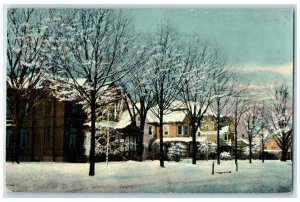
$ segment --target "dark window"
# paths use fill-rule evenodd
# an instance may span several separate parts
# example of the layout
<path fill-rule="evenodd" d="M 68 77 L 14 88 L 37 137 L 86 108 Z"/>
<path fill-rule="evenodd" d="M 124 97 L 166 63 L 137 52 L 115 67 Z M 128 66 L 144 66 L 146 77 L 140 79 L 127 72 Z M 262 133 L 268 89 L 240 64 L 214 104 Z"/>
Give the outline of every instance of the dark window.
<path fill-rule="evenodd" d="M 224 133 L 224 140 L 228 140 L 228 138 L 227 133 Z"/>
<path fill-rule="evenodd" d="M 178 127 L 178 136 L 181 136 L 182 134 L 182 125 L 178 125 L 177 129 Z"/>
<path fill-rule="evenodd" d="M 6 148 L 11 148 L 12 146 L 13 135 L 13 131 L 11 129 L 7 129 L 6 134 Z"/>
<path fill-rule="evenodd" d="M 149 126 L 149 135 L 150 135 L 154 134 L 152 132 L 152 126 Z"/>
<path fill-rule="evenodd" d="M 20 147 L 22 148 L 26 148 L 28 143 L 28 131 L 26 129 L 22 129 L 21 132 Z"/>
<path fill-rule="evenodd" d="M 189 127 L 188 126 L 184 126 L 184 134 L 185 136 L 189 136 Z"/>
<path fill-rule="evenodd" d="M 69 148 L 72 149 L 76 148 L 76 140 L 77 128 L 76 128 L 72 126 L 70 126 L 69 137 Z"/>
<path fill-rule="evenodd" d="M 77 104 L 74 102 L 72 102 L 71 105 L 71 113 L 73 114 L 77 113 Z"/>

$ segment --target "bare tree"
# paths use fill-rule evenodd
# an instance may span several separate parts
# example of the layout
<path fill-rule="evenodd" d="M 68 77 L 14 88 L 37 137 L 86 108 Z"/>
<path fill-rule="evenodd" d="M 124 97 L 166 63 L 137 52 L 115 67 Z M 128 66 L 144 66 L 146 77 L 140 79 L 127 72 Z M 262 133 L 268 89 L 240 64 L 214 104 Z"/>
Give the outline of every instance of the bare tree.
<path fill-rule="evenodd" d="M 148 67 L 144 64 L 148 62 L 150 55 L 148 55 L 149 50 L 146 46 L 146 50 L 142 51 L 144 52 L 143 57 L 141 57 L 142 62 L 140 61 L 141 66 L 133 74 L 129 74 L 120 81 L 119 84 L 124 91 L 125 95 L 124 99 L 127 106 L 128 111 L 131 118 L 132 125 L 134 128 L 138 128 L 137 141 L 137 151 L 138 158 L 141 162 L 144 149 L 143 144 L 144 129 L 146 121 L 147 114 L 151 107 L 153 107 L 155 101 L 154 98 L 154 89 L 150 81 L 146 79 L 152 78 L 147 74 L 146 68 Z M 138 124 L 137 122 L 137 116 L 141 117 Z"/>
<path fill-rule="evenodd" d="M 231 96 L 233 100 L 232 101 L 232 107 L 233 111 L 232 115 L 234 122 L 233 120 L 234 127 L 234 131 L 235 149 L 235 163 L 237 163 L 238 157 L 237 139 L 238 131 L 238 127 L 242 118 L 244 114 L 247 110 L 247 104 L 249 104 L 249 100 L 242 94 L 244 93 L 246 88 L 239 89 L 241 88 L 239 86 L 235 86 L 239 88 L 237 89 L 236 89 L 232 96 Z"/>
<path fill-rule="evenodd" d="M 244 125 L 245 123 L 245 128 L 247 132 L 249 144 L 249 163 L 252 163 L 252 152 L 253 142 L 253 138 L 257 137 L 261 131 L 262 129 L 262 118 L 260 112 L 261 108 L 262 107 L 257 104 L 253 103 L 251 107 L 250 106 L 245 114 Z"/>
<path fill-rule="evenodd" d="M 91 129 L 90 148 L 90 153 L 89 158 L 90 164 L 89 175 L 94 177 L 95 171 L 95 136 L 96 130 L 95 126 L 96 118 L 97 99 L 100 99 L 101 93 L 101 88 L 110 84 L 120 79 L 130 71 L 134 66 L 128 56 L 133 47 L 131 46 L 133 39 L 129 19 L 121 10 L 101 9 L 87 9 L 73 10 L 65 9 L 63 10 L 55 10 L 53 16 L 55 34 L 49 41 L 49 47 L 53 54 L 50 59 L 52 67 L 58 69 L 60 74 L 68 78 L 68 83 L 72 86 L 74 94 L 72 96 L 79 101 L 83 100 L 88 103 L 90 110 Z M 78 82 L 79 77 L 86 79 L 84 85 Z"/>
<path fill-rule="evenodd" d="M 184 71 L 182 64 L 182 55 L 180 52 L 180 48 L 178 45 L 179 35 L 177 31 L 171 24 L 167 22 L 168 23 L 161 23 L 156 30 L 152 37 L 148 37 L 151 41 L 151 48 L 149 61 L 147 65 L 148 67 L 146 71 L 148 77 L 147 80 L 153 88 L 155 106 L 150 109 L 159 120 L 159 126 L 160 148 L 160 166 L 164 168 L 164 164 L 163 129 L 163 116 L 171 111 L 170 107 L 173 101 L 178 97 L 179 92 L 178 84 L 179 84 L 183 74 L 180 72 Z"/>
<path fill-rule="evenodd" d="M 261 137 L 261 153 L 262 163 L 264 163 L 265 157 L 265 153 L 264 149 L 266 140 L 270 139 L 269 138 L 269 134 L 267 132 L 268 127 L 267 123 L 267 119 L 266 108 L 265 101 L 263 101 L 260 111 L 262 121 L 261 119 L 261 135 L 260 133 Z"/>
<path fill-rule="evenodd" d="M 214 72 L 213 75 L 213 89 L 212 87 L 214 94 L 214 102 L 212 102 L 211 107 L 215 117 L 217 120 L 217 163 L 220 164 L 220 136 L 221 124 L 220 119 L 221 115 L 225 116 L 229 113 L 228 108 L 228 104 L 230 100 L 230 94 L 231 96 L 233 90 L 232 85 L 230 83 L 232 76 L 232 75 L 225 66 L 224 62 L 220 56 L 218 65 L 216 65 L 212 71 Z"/>
<path fill-rule="evenodd" d="M 213 78 L 214 80 L 213 71 L 215 66 L 218 66 L 219 61 L 215 54 L 213 47 L 206 41 L 201 40 L 198 36 L 194 36 L 191 40 L 187 46 L 186 59 L 184 63 L 186 71 L 183 78 L 181 82 L 181 90 L 180 95 L 184 103 L 188 117 L 190 118 L 192 130 L 192 145 L 193 149 L 192 158 L 192 163 L 196 165 L 196 154 L 197 150 L 196 139 L 196 133 L 201 124 L 202 119 L 210 105 L 212 101 L 213 87 Z"/>
<path fill-rule="evenodd" d="M 48 72 L 44 63 L 44 48 L 47 37 L 47 28 L 43 22 L 44 13 L 35 9 L 9 9 L 7 17 L 8 24 L 7 29 L 7 79 L 6 77 L 7 85 L 7 103 L 12 113 L 13 120 L 15 125 L 15 132 L 13 138 L 13 145 L 14 151 L 13 162 L 20 163 L 20 141 L 21 129 L 23 128 L 25 119 L 27 118 L 30 111 L 40 100 L 43 97 L 48 93 L 47 88 L 48 84 L 45 79 L 48 74 Z M 35 140 L 33 135 L 32 139 L 33 146 Z"/>
<path fill-rule="evenodd" d="M 292 142 L 293 129 L 292 124 L 292 115 L 291 104 L 289 98 L 289 92 L 288 88 L 286 84 L 281 84 L 280 86 L 276 87 L 275 86 L 274 93 L 271 105 L 268 115 L 269 125 L 269 132 L 273 135 L 276 142 L 281 149 L 282 150 L 281 157 L 280 161 L 286 161 L 288 157 L 288 150 L 291 148 Z"/>

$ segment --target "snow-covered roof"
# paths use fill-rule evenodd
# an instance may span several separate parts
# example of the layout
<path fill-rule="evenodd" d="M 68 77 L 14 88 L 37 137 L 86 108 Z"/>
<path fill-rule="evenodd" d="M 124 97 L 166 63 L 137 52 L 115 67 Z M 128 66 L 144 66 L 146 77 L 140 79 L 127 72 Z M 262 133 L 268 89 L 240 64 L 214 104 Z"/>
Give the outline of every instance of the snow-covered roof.
<path fill-rule="evenodd" d="M 183 122 L 185 118 L 186 114 L 181 110 L 179 111 L 173 111 L 170 113 L 166 115 L 164 115 L 163 120 L 164 123 L 170 123 Z M 127 110 L 123 112 L 117 125 L 116 124 L 116 129 L 119 129 L 124 128 L 129 125 L 131 124 L 131 118 L 128 110 Z M 159 121 L 159 119 L 155 116 L 151 110 L 150 109 L 147 113 L 146 122 L 149 123 L 158 123 Z M 137 104 L 138 108 L 140 106 L 139 103 Z"/>
<path fill-rule="evenodd" d="M 164 123 L 172 123 L 183 122 L 186 116 L 185 112 L 181 110 L 179 111 L 173 111 L 170 113 L 166 115 L 164 115 L 163 120 Z"/>
<path fill-rule="evenodd" d="M 238 142 L 242 142 L 246 144 L 249 144 L 249 141 L 243 138 L 238 138 L 237 140 Z"/>
<path fill-rule="evenodd" d="M 121 129 L 126 127 L 131 124 L 131 118 L 128 110 L 127 110 L 123 112 L 118 123 L 116 124 L 115 128 L 117 129 Z"/>
<path fill-rule="evenodd" d="M 185 142 L 192 142 L 192 137 L 165 137 L 163 138 L 164 142 L 172 142 L 176 141 L 180 142 L 178 141 Z M 196 141 L 199 142 L 204 142 L 207 138 L 202 136 L 198 137 L 200 136 L 196 136 Z M 156 139 L 155 142 L 159 143 L 160 139 Z"/>
<path fill-rule="evenodd" d="M 100 122 L 96 122 L 96 128 L 108 128 L 115 129 L 117 124 L 118 124 L 118 122 L 108 121 L 102 121 Z M 91 122 L 88 122 L 83 125 L 87 126 L 91 127 Z"/>
<path fill-rule="evenodd" d="M 217 130 L 213 131 L 200 131 L 200 134 L 203 135 L 217 135 Z M 225 126 L 221 128 L 220 133 L 221 134 L 228 133 L 229 129 L 229 126 Z"/>
<path fill-rule="evenodd" d="M 155 116 L 151 110 L 149 110 L 147 114 L 146 121 L 150 123 L 158 123 L 159 121 L 159 119 Z"/>
<path fill-rule="evenodd" d="M 103 121 L 99 122 L 99 125 L 100 127 L 109 128 L 115 129 L 117 124 L 118 124 L 118 122 L 110 121 Z"/>

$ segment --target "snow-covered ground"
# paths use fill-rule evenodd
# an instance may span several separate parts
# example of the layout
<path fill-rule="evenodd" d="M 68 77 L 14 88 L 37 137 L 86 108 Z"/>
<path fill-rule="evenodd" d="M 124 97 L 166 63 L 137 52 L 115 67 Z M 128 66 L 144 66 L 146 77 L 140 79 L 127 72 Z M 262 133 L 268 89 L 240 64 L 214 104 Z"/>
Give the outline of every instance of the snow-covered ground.
<path fill-rule="evenodd" d="M 192 165 L 190 159 L 186 159 L 178 163 L 174 162 L 165 162 L 165 168 L 159 167 L 159 161 L 133 162 L 135 161 L 119 162 L 100 163 L 96 163 L 96 175 L 92 177 L 88 176 L 89 163 L 63 163 L 43 162 L 39 163 L 25 162 L 18 165 L 6 162 L 6 189 L 9 193 L 10 191 L 25 192 L 115 192 L 126 193 L 168 193 L 172 192 L 181 193 L 245 193 L 253 192 L 258 193 L 280 193 L 292 191 L 292 162 L 268 161 L 263 162 L 254 160 L 250 165 L 247 160 L 239 161 L 238 173 L 236 172 L 234 161 L 221 161 L 221 165 L 215 164 L 215 174 L 212 175 L 212 161 L 197 161 L 197 165 Z M 228 172 L 232 172 L 220 174 L 216 172 Z"/>

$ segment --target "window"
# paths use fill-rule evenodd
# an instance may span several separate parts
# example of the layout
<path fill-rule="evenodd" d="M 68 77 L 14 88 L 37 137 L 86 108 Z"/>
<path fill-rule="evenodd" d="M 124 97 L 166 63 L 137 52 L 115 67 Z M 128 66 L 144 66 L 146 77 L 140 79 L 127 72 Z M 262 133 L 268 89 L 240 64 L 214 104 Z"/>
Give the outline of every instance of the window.
<path fill-rule="evenodd" d="M 76 148 L 76 140 L 77 128 L 76 128 L 71 125 L 70 127 L 69 134 L 69 149 L 73 149 Z"/>
<path fill-rule="evenodd" d="M 224 140 L 228 140 L 228 137 L 226 131 L 224 134 Z"/>
<path fill-rule="evenodd" d="M 184 126 L 184 136 L 189 136 L 189 126 Z"/>
<path fill-rule="evenodd" d="M 71 112 L 72 114 L 76 114 L 77 112 L 77 104 L 74 102 L 72 102 L 71 105 Z"/>
<path fill-rule="evenodd" d="M 21 132 L 20 147 L 21 148 L 26 148 L 28 143 L 28 131 L 26 129 L 22 129 Z"/>
<path fill-rule="evenodd" d="M 163 128 L 163 133 L 165 136 L 169 135 L 169 129 L 168 125 L 164 125 Z"/>
<path fill-rule="evenodd" d="M 13 132 L 11 129 L 7 129 L 6 134 L 6 148 L 11 148 L 12 146 Z"/>
<path fill-rule="evenodd" d="M 179 125 L 177 126 L 178 136 L 182 136 L 182 125 Z"/>
<path fill-rule="evenodd" d="M 153 135 L 152 128 L 152 126 L 149 126 L 149 130 L 148 134 L 151 135 Z"/>

